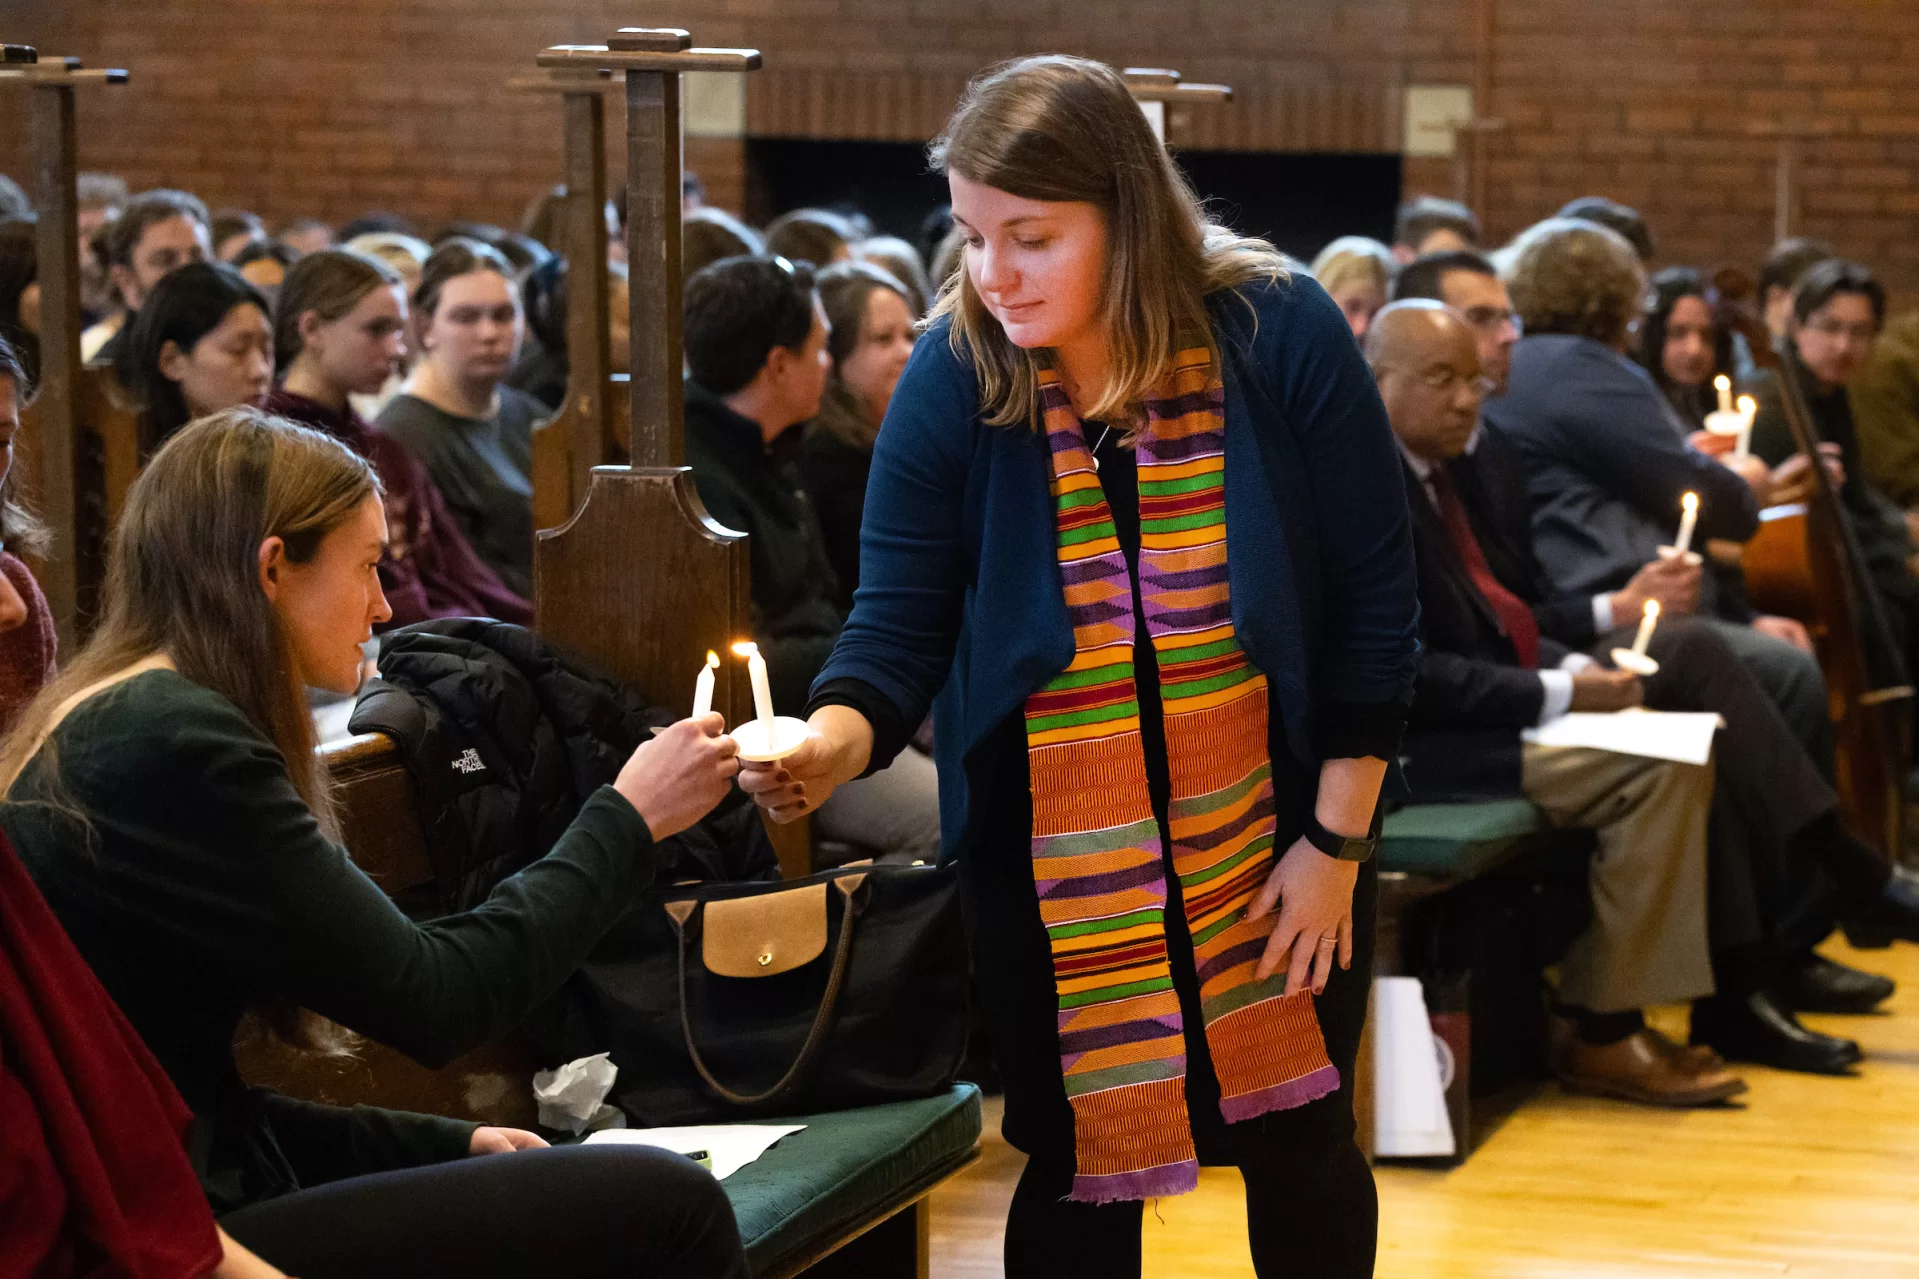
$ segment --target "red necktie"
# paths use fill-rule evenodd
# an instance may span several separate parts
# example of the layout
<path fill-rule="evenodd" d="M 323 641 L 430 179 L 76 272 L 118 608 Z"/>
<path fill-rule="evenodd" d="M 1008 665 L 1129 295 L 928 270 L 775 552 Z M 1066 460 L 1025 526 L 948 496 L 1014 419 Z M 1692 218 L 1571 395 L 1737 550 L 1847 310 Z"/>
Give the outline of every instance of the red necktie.
<path fill-rule="evenodd" d="M 1537 623 L 1528 605 L 1501 584 L 1492 571 L 1444 466 L 1436 464 L 1429 473 L 1429 480 L 1443 524 L 1474 585 L 1493 611 L 1503 632 L 1513 644 L 1519 664 L 1528 669 L 1537 667 L 1540 632 Z"/>

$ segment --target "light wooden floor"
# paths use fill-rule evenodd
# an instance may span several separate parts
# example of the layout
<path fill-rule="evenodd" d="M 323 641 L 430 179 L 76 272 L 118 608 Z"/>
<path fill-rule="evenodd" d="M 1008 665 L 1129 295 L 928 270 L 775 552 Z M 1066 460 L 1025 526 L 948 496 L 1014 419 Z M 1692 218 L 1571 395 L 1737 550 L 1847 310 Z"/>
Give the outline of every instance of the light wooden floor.
<path fill-rule="evenodd" d="M 1381 1236 L 1377 1274 L 1383 1279 L 1725 1279 L 1780 1275 L 1801 1279 L 1919 1279 L 1919 946 L 1853 954 L 1838 945 L 1830 954 L 1902 982 L 1886 1016 L 1807 1019 L 1810 1024 L 1859 1039 L 1870 1057 L 1858 1078 L 1832 1080 L 1749 1069 L 1743 1108 L 1668 1113 L 1564 1095 L 1553 1085 L 1542 1086 L 1459 1168 L 1448 1173 L 1380 1168 Z M 1145 1217 L 1146 1275 L 1168 1278 L 1250 1276 L 1239 1177 L 1230 1170 L 1205 1170 L 1197 1194 L 1160 1201 Z M 986 1155 L 977 1167 L 933 1197 L 933 1275 L 938 1279 L 999 1276 L 1001 1223 L 1024 1158 L 999 1140 L 997 1104 L 989 1112 Z M 1657 1018 L 1669 1032 L 1684 1029 L 1682 1010 Z"/>

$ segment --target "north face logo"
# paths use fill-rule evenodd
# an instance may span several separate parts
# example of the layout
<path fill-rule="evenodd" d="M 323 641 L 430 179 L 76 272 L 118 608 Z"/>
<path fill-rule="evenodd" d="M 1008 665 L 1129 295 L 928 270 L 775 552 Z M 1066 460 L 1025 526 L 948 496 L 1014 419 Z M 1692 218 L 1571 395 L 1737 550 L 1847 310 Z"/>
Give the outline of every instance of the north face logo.
<path fill-rule="evenodd" d="M 452 763 L 453 769 L 462 774 L 471 774 L 486 770 L 485 766 L 475 749 L 468 748 L 457 758 Z"/>

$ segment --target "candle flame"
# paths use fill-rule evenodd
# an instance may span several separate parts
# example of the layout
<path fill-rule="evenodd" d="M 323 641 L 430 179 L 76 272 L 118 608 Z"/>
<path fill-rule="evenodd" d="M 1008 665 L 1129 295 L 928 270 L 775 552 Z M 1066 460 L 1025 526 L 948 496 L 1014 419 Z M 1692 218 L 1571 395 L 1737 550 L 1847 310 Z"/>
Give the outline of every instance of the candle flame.
<path fill-rule="evenodd" d="M 1696 512 L 1700 500 L 1695 492 L 1686 492 L 1682 498 L 1682 507 L 1689 513 Z"/>
<path fill-rule="evenodd" d="M 720 659 L 717 653 L 709 649 L 706 656 L 706 666 L 710 669 L 717 669 L 720 663 Z"/>
<path fill-rule="evenodd" d="M 1660 612 L 1660 607 L 1658 601 L 1654 599 L 1649 599 L 1646 603 L 1644 611 L 1645 618 L 1654 619 L 1658 617 Z"/>
<path fill-rule="evenodd" d="M 740 641 L 731 645 L 731 650 L 735 656 L 744 658 L 753 656 L 758 653 L 757 643 L 748 641 Z"/>
<path fill-rule="evenodd" d="M 1741 395 L 1737 401 L 1738 409 L 1743 414 L 1749 417 L 1756 415 L 1757 405 L 1756 398 L 1750 395 Z"/>
<path fill-rule="evenodd" d="M 1714 382 L 1715 388 L 1722 391 L 1726 391 L 1731 389 L 1732 383 L 1729 376 L 1722 374 L 1715 377 Z"/>

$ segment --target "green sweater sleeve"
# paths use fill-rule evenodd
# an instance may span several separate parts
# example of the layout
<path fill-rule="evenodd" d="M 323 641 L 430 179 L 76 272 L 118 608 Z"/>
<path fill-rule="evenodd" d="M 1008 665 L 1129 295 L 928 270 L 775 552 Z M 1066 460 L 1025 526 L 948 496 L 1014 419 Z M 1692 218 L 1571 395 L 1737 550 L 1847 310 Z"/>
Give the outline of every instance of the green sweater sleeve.
<path fill-rule="evenodd" d="M 368 1106 L 338 1107 L 296 1099 L 258 1088 L 253 1092 L 270 1125 L 276 1142 L 307 1184 L 315 1185 L 350 1177 L 452 1161 L 469 1156 L 473 1131 L 481 1125 L 466 1121 Z"/>
<path fill-rule="evenodd" d="M 413 922 L 330 840 L 294 788 L 278 751 L 226 700 L 171 673 L 141 678 L 168 681 L 166 696 L 143 695 L 116 732 L 91 731 L 83 760 L 69 756 L 67 776 L 87 812 L 140 850 L 142 863 L 114 867 L 120 909 L 137 912 L 207 962 L 249 975 L 259 998 L 284 997 L 435 1068 L 511 1029 L 566 979 L 654 875 L 657 857 L 648 829 L 629 803 L 609 786 L 592 795 L 549 855 L 506 880 L 477 909 L 421 925 Z"/>

